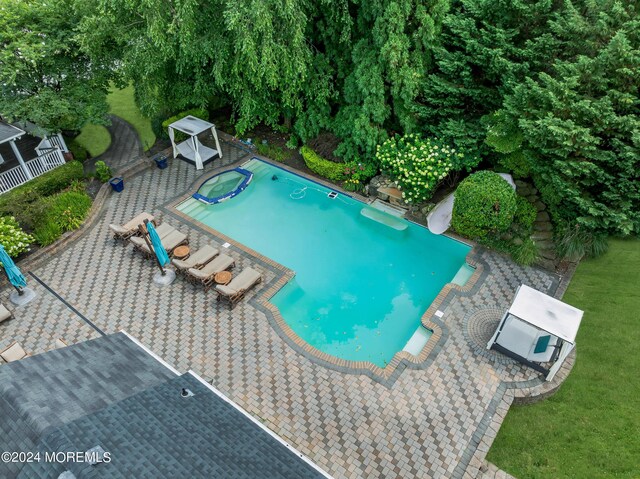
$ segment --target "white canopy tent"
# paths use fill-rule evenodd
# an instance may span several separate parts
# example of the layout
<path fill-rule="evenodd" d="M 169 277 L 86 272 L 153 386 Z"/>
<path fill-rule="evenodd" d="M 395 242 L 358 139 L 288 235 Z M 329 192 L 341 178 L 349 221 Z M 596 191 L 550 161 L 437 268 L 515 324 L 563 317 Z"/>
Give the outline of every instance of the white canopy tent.
<path fill-rule="evenodd" d="M 553 378 L 575 345 L 575 340 L 583 315 L 583 311 L 573 307 L 526 285 L 521 285 L 518 290 L 511 306 L 502 319 L 495 333 L 487 345 L 487 349 L 494 349 L 516 359 L 545 374 L 548 381 Z M 554 363 L 547 369 L 540 363 Z"/>
<path fill-rule="evenodd" d="M 215 125 L 193 116 L 189 115 L 169 125 L 168 132 L 173 148 L 173 157 L 176 158 L 179 154 L 188 161 L 196 165 L 196 169 L 202 169 L 204 164 L 216 156 L 222 157 L 222 154 L 216 130 Z M 198 139 L 198 135 L 209 130 L 212 132 L 216 147 L 215 149 L 210 148 L 202 144 Z M 175 143 L 175 131 L 183 132 L 190 137 L 179 143 Z"/>

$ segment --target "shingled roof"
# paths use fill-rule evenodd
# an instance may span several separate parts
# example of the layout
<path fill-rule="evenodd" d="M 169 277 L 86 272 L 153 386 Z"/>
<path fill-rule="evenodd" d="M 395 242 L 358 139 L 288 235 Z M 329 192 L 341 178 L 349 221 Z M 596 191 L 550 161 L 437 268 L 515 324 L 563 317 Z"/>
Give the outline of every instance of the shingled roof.
<path fill-rule="evenodd" d="M 124 334 L 120 333 L 49 352 L 0 367 L 0 449 L 6 451 L 75 452 L 86 451 L 98 445 L 111 454 L 111 461 L 93 465 L 81 462 L 60 464 L 41 461 L 18 465 L 0 464 L 0 477 L 37 478 L 57 478 L 65 471 L 77 478 L 130 478 L 195 477 L 211 478 L 323 478 L 325 474 L 278 438 L 244 413 L 192 373 L 178 376 Z M 182 397 L 182 388 L 189 390 L 193 395 Z"/>

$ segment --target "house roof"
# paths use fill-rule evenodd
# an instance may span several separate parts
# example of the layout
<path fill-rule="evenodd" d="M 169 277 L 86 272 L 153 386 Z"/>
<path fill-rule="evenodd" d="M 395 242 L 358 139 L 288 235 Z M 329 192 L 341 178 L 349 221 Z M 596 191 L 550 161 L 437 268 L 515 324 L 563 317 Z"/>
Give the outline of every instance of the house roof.
<path fill-rule="evenodd" d="M 25 134 L 26 132 L 14 126 L 4 122 L 0 121 L 0 144 L 4 143 L 11 140 L 16 139 Z"/>
<path fill-rule="evenodd" d="M 568 342 L 574 343 L 584 312 L 524 284 L 519 288 L 515 298 L 509 309 L 509 313 Z"/>
<path fill-rule="evenodd" d="M 66 469 L 77 478 L 160 478 L 164 477 L 269 478 L 319 478 L 327 476 L 302 456 L 192 373 L 177 376 L 125 335 L 120 333 L 26 359 L 0 367 L 0 381 L 5 411 L 0 411 L 4 450 L 37 450 L 43 452 L 69 452 L 86 451 L 98 445 L 111 454 L 111 462 L 92 465 L 80 462 L 60 464 L 39 462 L 26 463 L 16 476 L 25 478 L 56 477 Z M 20 436 L 13 440 L 14 433 L 32 422 L 37 424 L 26 444 Z M 4 385 L 4 378 L 20 389 L 5 400 L 3 393 L 12 389 Z M 182 388 L 188 389 L 194 395 L 182 398 Z M 113 352 L 111 358 L 104 354 L 109 347 Z M 20 408 L 21 414 L 4 414 Z M 85 359 L 89 362 L 87 369 L 80 367 Z M 48 406 L 45 396 L 49 396 L 52 406 Z M 96 389 L 95 395 L 90 391 L 93 385 Z M 53 373 L 53 378 L 46 377 L 46 373 Z"/>
<path fill-rule="evenodd" d="M 170 128 L 180 131 L 189 135 L 194 136 L 206 131 L 215 126 L 215 125 L 206 121 L 190 115 L 189 115 L 169 125 L 169 129 Z"/>

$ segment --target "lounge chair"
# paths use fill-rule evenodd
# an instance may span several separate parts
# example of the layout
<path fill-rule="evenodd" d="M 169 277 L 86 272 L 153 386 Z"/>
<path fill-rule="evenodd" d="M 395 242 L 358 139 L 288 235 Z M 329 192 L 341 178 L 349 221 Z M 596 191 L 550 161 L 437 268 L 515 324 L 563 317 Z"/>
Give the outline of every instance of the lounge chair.
<path fill-rule="evenodd" d="M 174 249 L 181 245 L 188 244 L 189 240 L 186 234 L 182 233 L 169 225 L 167 228 L 161 228 L 167 223 L 164 223 L 156 229 L 161 240 L 162 245 L 169 255 L 170 257 Z M 144 254 L 149 257 L 153 255 L 153 253 L 147 244 L 146 240 L 143 238 L 133 237 L 129 240 L 135 245 L 133 246 Z"/>
<path fill-rule="evenodd" d="M 12 314 L 4 305 L 0 304 L 0 323 L 12 317 Z"/>
<path fill-rule="evenodd" d="M 262 281 L 262 275 L 257 271 L 251 268 L 246 268 L 232 280 L 229 284 L 225 285 L 220 284 L 216 285 L 217 296 L 216 301 L 228 301 L 230 309 L 233 309 L 238 302 L 244 298 L 246 292 Z"/>
<path fill-rule="evenodd" d="M 69 345 L 61 338 L 56 338 L 55 343 L 55 345 L 56 349 L 61 348 L 67 347 Z"/>
<path fill-rule="evenodd" d="M 27 352 L 23 349 L 19 343 L 14 342 L 6 348 L 0 352 L 0 356 L 4 361 L 8 363 L 22 359 L 28 356 Z"/>
<path fill-rule="evenodd" d="M 183 260 L 175 259 L 172 260 L 172 264 L 176 267 L 176 272 L 185 272 L 191 268 L 198 269 L 210 262 L 213 258 L 219 254 L 219 250 L 209 245 L 205 245 L 192 254 L 187 258 Z"/>
<path fill-rule="evenodd" d="M 144 223 L 144 219 L 156 223 L 154 216 L 146 212 L 142 212 L 132 219 L 123 225 L 110 224 L 109 227 L 113 234 L 113 239 L 117 241 L 123 241 L 123 242 L 129 238 L 138 234 L 138 226 Z"/>
<path fill-rule="evenodd" d="M 225 254 L 220 254 L 220 255 L 200 269 L 193 268 L 187 269 L 187 279 L 194 283 L 199 283 L 203 284 L 205 288 L 205 293 L 211 287 L 214 282 L 214 276 L 218 273 L 231 268 L 235 265 L 235 260 L 231 257 Z"/>
<path fill-rule="evenodd" d="M 173 227 L 167 223 L 163 223 L 157 227 L 156 231 L 161 239 L 165 237 L 172 232 L 177 230 Z M 134 249 L 141 250 L 144 245 L 145 248 L 147 244 L 144 238 L 140 236 L 134 236 L 129 238 L 129 242 L 133 244 Z"/>

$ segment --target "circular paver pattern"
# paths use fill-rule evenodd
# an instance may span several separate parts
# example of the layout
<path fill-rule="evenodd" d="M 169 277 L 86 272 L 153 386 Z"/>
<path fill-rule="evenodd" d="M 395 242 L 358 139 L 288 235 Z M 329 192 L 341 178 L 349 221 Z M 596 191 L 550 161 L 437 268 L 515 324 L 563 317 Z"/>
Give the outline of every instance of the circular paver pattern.
<path fill-rule="evenodd" d="M 467 340 L 472 348 L 477 354 L 504 364 L 514 362 L 509 358 L 495 351 L 486 349 L 487 344 L 495 332 L 504 313 L 504 309 L 496 307 L 492 307 L 473 311 L 466 316 L 464 322 L 464 332 Z"/>

